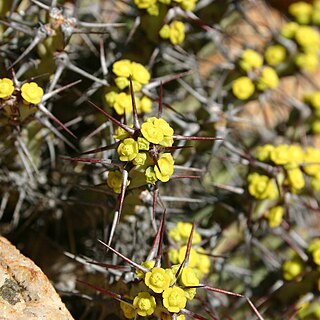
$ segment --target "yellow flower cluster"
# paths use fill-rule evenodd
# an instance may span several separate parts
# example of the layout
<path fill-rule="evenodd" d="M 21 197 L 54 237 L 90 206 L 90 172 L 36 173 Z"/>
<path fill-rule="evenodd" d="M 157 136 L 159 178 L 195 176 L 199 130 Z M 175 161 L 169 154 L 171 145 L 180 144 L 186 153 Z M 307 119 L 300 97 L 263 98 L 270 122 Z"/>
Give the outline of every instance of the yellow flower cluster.
<path fill-rule="evenodd" d="M 131 319 L 138 315 L 145 317 L 152 315 L 158 309 L 164 310 L 168 313 L 179 313 L 181 309 L 185 308 L 188 300 L 192 300 L 196 293 L 196 288 L 186 288 L 186 287 L 199 285 L 199 280 L 193 268 L 189 266 L 182 267 L 178 275 L 177 273 L 180 268 L 180 265 L 174 265 L 170 268 L 155 267 L 155 260 L 142 262 L 142 266 L 147 268 L 150 270 L 144 273 L 140 270 L 136 271 L 137 277 L 143 284 L 140 283 L 139 288 L 143 290 L 134 297 L 132 305 L 121 302 L 120 306 L 126 318 Z M 185 320 L 184 315 L 180 315 L 176 318 L 180 320 Z"/>
<path fill-rule="evenodd" d="M 133 62 L 127 59 L 123 59 L 118 61 L 113 64 L 113 72 L 116 76 L 115 81 L 117 88 L 121 90 L 128 89 L 130 83 L 129 78 L 131 77 L 133 89 L 136 92 L 140 91 L 143 85 L 149 83 L 150 79 L 150 74 L 146 68 L 139 63 Z M 132 100 L 131 96 L 129 92 L 121 92 L 111 91 L 105 94 L 105 99 L 108 105 L 109 105 L 115 109 L 116 113 L 120 115 L 132 113 Z M 147 113 L 151 112 L 152 108 L 152 101 L 148 97 L 139 95 L 141 96 L 135 96 L 135 101 L 137 109 L 138 114 L 143 113 Z"/>
<path fill-rule="evenodd" d="M 318 55 L 320 47 L 320 35 L 319 31 L 310 26 L 300 25 L 295 22 L 289 22 L 282 27 L 281 34 L 284 37 L 290 39 L 295 42 L 298 47 L 298 49 L 295 55 L 295 63 L 297 67 L 308 72 L 312 72 L 316 70 L 319 60 Z"/>
<path fill-rule="evenodd" d="M 144 172 L 146 181 L 149 184 L 154 184 L 158 181 L 167 182 L 174 172 L 174 161 L 172 155 L 169 153 L 164 152 L 164 147 L 171 147 L 173 143 L 173 130 L 168 123 L 164 119 L 153 117 L 149 118 L 146 118 L 137 134 L 130 136 L 123 128 L 118 128 L 114 138 L 120 140 L 117 150 L 118 155 L 120 160 L 126 162 L 131 162 L 134 166 L 138 166 L 140 171 Z M 119 175 L 113 174 L 107 184 L 116 192 L 121 190 L 120 179 Z"/>
<path fill-rule="evenodd" d="M 179 5 L 183 10 L 190 11 L 194 10 L 195 7 L 198 0 L 134 0 L 135 3 L 138 8 L 141 9 L 147 10 L 148 14 L 155 16 L 159 16 L 159 8 L 160 4 L 165 5 Z"/>
<path fill-rule="evenodd" d="M 289 281 L 294 279 L 300 275 L 304 269 L 304 267 L 305 267 L 303 262 L 300 258 L 299 256 L 295 255 L 292 259 L 284 262 L 283 267 L 283 275 L 284 279 Z"/>
<path fill-rule="evenodd" d="M 265 59 L 267 63 L 268 64 L 272 66 L 276 66 L 284 61 L 285 61 L 287 54 L 285 47 L 279 44 L 274 44 L 276 45 L 270 45 L 265 51 L 264 56 L 265 54 Z"/>
<path fill-rule="evenodd" d="M 120 171 L 112 171 L 108 173 L 107 184 L 114 192 L 119 194 L 121 193 L 122 181 L 122 175 Z M 127 187 L 129 184 L 129 179 L 127 182 Z"/>
<path fill-rule="evenodd" d="M 303 1 L 301 1 L 294 3 L 289 6 L 289 12 L 294 19 L 300 24 L 306 25 L 307 24 L 320 25 L 320 2 L 319 0 L 315 0 L 312 5 Z"/>
<path fill-rule="evenodd" d="M 165 39 L 169 39 L 171 43 L 175 45 L 183 43 L 183 42 L 185 38 L 185 26 L 183 22 L 179 21 L 174 21 L 169 24 L 171 25 L 166 24 L 160 29 L 159 34 L 161 38 Z"/>
<path fill-rule="evenodd" d="M 279 78 L 276 72 L 272 67 L 268 66 L 263 66 L 263 57 L 256 51 L 251 49 L 247 49 L 243 51 L 238 63 L 241 70 L 248 74 L 247 75 L 239 77 L 232 82 L 232 89 L 233 95 L 237 98 L 241 100 L 246 100 L 253 96 L 256 90 L 264 91 L 268 89 L 273 89 L 277 87 L 279 83 Z M 271 55 L 269 52 L 269 56 Z"/>
<path fill-rule="evenodd" d="M 286 179 L 284 182 L 289 185 L 293 193 L 297 193 L 305 187 L 305 179 L 303 173 L 311 176 L 311 185 L 314 191 L 320 191 L 320 150 L 313 147 L 309 147 L 305 149 L 298 145 L 292 145 L 282 144 L 275 146 L 268 144 L 263 146 L 258 147 L 257 150 L 256 156 L 258 160 L 279 166 L 283 166 L 286 175 Z"/>
<path fill-rule="evenodd" d="M 20 89 L 24 104 L 36 104 L 40 103 L 44 93 L 42 88 L 38 86 L 38 84 L 34 82 L 29 82 L 31 83 L 24 83 Z M 7 78 L 4 78 L 0 79 L 0 99 L 8 99 L 14 92 L 15 88 L 12 80 Z"/>
<path fill-rule="evenodd" d="M 278 227 L 281 224 L 284 212 L 284 211 L 283 207 L 279 206 L 275 206 L 266 212 L 265 215 L 268 220 L 269 226 L 272 228 Z"/>
<path fill-rule="evenodd" d="M 176 226 L 169 231 L 169 236 L 175 243 L 175 247 L 169 250 L 169 258 L 172 264 L 179 264 L 183 262 L 186 252 L 187 248 L 186 244 L 188 240 L 192 228 L 192 224 L 187 222 L 178 222 Z M 211 265 L 209 257 L 205 254 L 205 250 L 200 246 L 196 246 L 196 250 L 192 247 L 190 251 L 189 262 L 189 266 L 193 268 L 196 274 L 199 279 L 201 278 L 210 271 L 210 265 Z M 192 242 L 193 246 L 198 245 L 202 240 L 201 235 L 195 230 L 193 234 L 193 238 Z"/>

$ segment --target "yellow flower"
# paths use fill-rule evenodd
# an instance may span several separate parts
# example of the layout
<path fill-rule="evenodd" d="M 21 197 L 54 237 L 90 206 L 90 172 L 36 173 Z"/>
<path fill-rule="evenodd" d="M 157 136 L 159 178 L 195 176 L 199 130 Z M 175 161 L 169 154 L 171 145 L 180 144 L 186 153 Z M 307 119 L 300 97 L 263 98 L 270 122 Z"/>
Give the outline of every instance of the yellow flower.
<path fill-rule="evenodd" d="M 188 240 L 191 232 L 192 226 L 192 224 L 187 222 L 178 222 L 177 225 L 177 230 L 178 230 L 180 234 L 181 239 L 185 244 Z M 202 239 L 200 234 L 196 231 L 194 231 L 193 236 L 192 242 L 193 244 L 197 244 L 201 242 Z"/>
<path fill-rule="evenodd" d="M 191 248 L 189 257 L 188 266 L 193 268 L 197 266 L 198 262 L 198 256 L 199 256 L 195 250 L 196 249 Z M 188 246 L 184 246 L 179 249 L 179 254 L 178 258 L 180 264 L 181 263 L 184 261 L 186 255 L 187 247 Z"/>
<path fill-rule="evenodd" d="M 0 98 L 5 99 L 9 97 L 13 92 L 14 90 L 14 86 L 12 80 L 11 80 L 7 78 L 2 78 L 4 79 L 0 79 Z"/>
<path fill-rule="evenodd" d="M 268 89 L 273 89 L 277 87 L 279 83 L 279 79 L 277 74 L 275 70 L 271 67 L 267 67 L 269 66 L 265 67 L 264 67 L 257 81 L 257 88 L 262 91 L 264 91 Z"/>
<path fill-rule="evenodd" d="M 307 24 L 310 22 L 311 16 L 313 9 L 312 5 L 305 2 L 300 1 L 292 4 L 289 7 L 289 12 L 295 19 L 298 23 L 303 24 Z"/>
<path fill-rule="evenodd" d="M 317 54 L 313 53 L 298 53 L 295 59 L 295 64 L 301 69 L 307 72 L 313 72 L 317 69 L 319 61 Z"/>
<path fill-rule="evenodd" d="M 180 5 L 182 8 L 183 9 L 187 11 L 191 11 L 194 10 L 195 7 L 198 0 L 182 0 Z"/>
<path fill-rule="evenodd" d="M 138 113 L 150 113 L 152 110 L 152 100 L 145 96 L 140 100 L 140 110 L 139 108 Z"/>
<path fill-rule="evenodd" d="M 316 91 L 310 94 L 305 95 L 304 100 L 308 103 L 315 109 L 316 109 L 320 110 L 320 91 Z"/>
<path fill-rule="evenodd" d="M 179 283 L 184 286 L 195 286 L 199 285 L 199 281 L 193 268 L 189 266 L 185 267 L 184 267 L 179 278 Z"/>
<path fill-rule="evenodd" d="M 108 173 L 107 184 L 114 192 L 120 194 L 121 190 L 122 182 L 122 175 L 120 171 L 112 171 Z M 127 182 L 127 186 L 129 183 L 130 182 Z"/>
<path fill-rule="evenodd" d="M 168 268 L 165 269 L 165 270 L 168 275 L 170 279 L 169 286 L 172 286 L 176 281 L 175 273 L 174 273 L 172 269 Z"/>
<path fill-rule="evenodd" d="M 297 191 L 305 187 L 305 183 L 302 171 L 301 172 L 300 168 L 293 168 L 288 170 L 287 171 L 288 180 L 290 185 L 290 187 L 294 190 L 292 191 Z"/>
<path fill-rule="evenodd" d="M 163 182 L 167 182 L 170 178 L 174 171 L 174 161 L 171 154 L 169 153 L 165 153 L 161 155 L 162 156 L 158 159 L 157 163 L 158 164 L 154 166 L 154 169 L 157 179 Z"/>
<path fill-rule="evenodd" d="M 170 282 L 170 276 L 166 273 L 165 269 L 157 267 L 154 267 L 151 271 L 146 273 L 145 278 L 145 284 L 152 290 L 156 293 L 160 293 L 164 291 L 165 289 L 169 288 Z"/>
<path fill-rule="evenodd" d="M 155 310 L 156 306 L 156 302 L 154 297 L 147 292 L 141 292 L 134 298 L 133 305 L 135 307 L 138 314 L 139 315 L 143 317 L 149 316 L 153 314 Z"/>
<path fill-rule="evenodd" d="M 146 183 L 151 184 L 155 184 L 158 180 L 157 178 L 153 167 L 148 167 L 145 172 L 146 182 Z"/>
<path fill-rule="evenodd" d="M 299 24 L 295 22 L 290 22 L 283 25 L 280 33 L 283 37 L 291 39 L 295 36 L 295 34 L 299 27 Z"/>
<path fill-rule="evenodd" d="M 26 83 L 22 85 L 21 90 L 21 94 L 24 100 L 28 103 L 37 104 L 41 102 L 41 99 L 44 93 L 42 88 L 38 86 L 38 84 L 34 82 L 30 82 L 32 83 Z"/>
<path fill-rule="evenodd" d="M 300 165 L 304 160 L 304 151 L 300 145 L 291 145 L 288 150 L 289 154 L 289 164 L 294 165 Z"/>
<path fill-rule="evenodd" d="M 164 39 L 169 39 L 170 37 L 170 30 L 171 30 L 169 25 L 167 24 L 166 24 L 160 29 L 159 33 L 160 37 Z"/>
<path fill-rule="evenodd" d="M 164 291 L 162 295 L 163 299 L 163 304 L 166 309 L 170 312 L 174 312 L 175 313 L 179 312 L 182 308 L 185 308 L 187 300 L 185 296 L 184 290 L 178 287 L 172 287 L 174 288 L 169 288 Z"/>
<path fill-rule="evenodd" d="M 278 197 L 278 191 L 274 181 L 267 176 L 258 174 L 259 173 L 253 173 L 248 176 L 249 185 L 248 189 L 250 194 L 257 199 L 263 200 L 264 199 L 274 199 Z"/>
<path fill-rule="evenodd" d="M 140 63 L 132 62 L 131 63 L 131 72 L 133 80 L 135 80 L 142 84 L 146 84 L 149 82 L 150 78 L 150 74 L 146 68 L 142 65 Z"/>
<path fill-rule="evenodd" d="M 309 175 L 314 176 L 318 174 L 320 170 L 320 150 L 312 147 L 308 147 L 305 153 L 305 164 L 303 167 L 304 172 L 305 172 Z"/>
<path fill-rule="evenodd" d="M 115 101 L 113 105 L 113 107 L 117 113 L 117 114 L 122 115 L 125 113 L 128 114 L 132 112 L 132 100 L 130 95 L 123 92 L 122 92 L 115 97 Z M 139 104 L 139 99 L 135 98 L 136 104 Z"/>
<path fill-rule="evenodd" d="M 150 142 L 155 144 L 159 144 L 165 146 L 170 146 L 174 143 L 173 142 L 172 136 L 174 132 L 172 128 L 170 126 L 165 120 L 154 117 L 152 117 L 145 120 L 141 127 L 141 132 L 145 139 L 146 139 Z"/>
<path fill-rule="evenodd" d="M 254 84 L 253 83 L 248 77 L 244 76 L 233 81 L 232 86 L 232 91 L 235 97 L 241 100 L 245 100 L 251 97 L 253 94 L 255 90 Z"/>
<path fill-rule="evenodd" d="M 278 227 L 281 224 L 284 212 L 283 207 L 279 206 L 275 206 L 277 207 L 274 207 L 267 212 L 266 212 L 265 216 L 267 217 L 269 225 L 272 228 Z"/>
<path fill-rule="evenodd" d="M 120 90 L 122 90 L 129 86 L 129 80 L 125 77 L 117 77 L 115 80 L 115 82 L 117 86 Z"/>
<path fill-rule="evenodd" d="M 319 174 L 315 176 L 311 179 L 311 186 L 313 190 L 313 191 L 318 192 L 320 191 L 320 174 Z"/>
<path fill-rule="evenodd" d="M 128 132 L 121 127 L 118 127 L 115 134 L 112 136 L 116 139 L 122 140 L 129 137 L 131 135 Z"/>
<path fill-rule="evenodd" d="M 175 45 L 180 44 L 184 41 L 185 37 L 185 26 L 183 22 L 179 21 L 173 21 L 170 25 L 170 39 L 171 43 Z"/>
<path fill-rule="evenodd" d="M 313 251 L 318 250 L 320 249 L 320 238 L 316 238 L 314 239 L 309 243 L 308 247 L 307 251 L 308 249 L 308 252 L 312 253 Z"/>
<path fill-rule="evenodd" d="M 288 164 L 290 160 L 289 147 L 289 146 L 285 144 L 281 144 L 276 147 L 270 152 L 270 158 L 275 164 L 279 165 L 283 165 Z"/>
<path fill-rule="evenodd" d="M 317 51 L 319 48 L 320 40 L 320 36 L 318 31 L 309 26 L 300 26 L 296 32 L 295 35 L 295 39 L 298 44 L 303 47 L 304 50 L 309 51 Z"/>
<path fill-rule="evenodd" d="M 120 144 L 117 149 L 117 152 L 121 161 L 132 161 L 138 154 L 139 153 L 138 144 L 133 138 L 126 138 Z"/>
<path fill-rule="evenodd" d="M 159 7 L 156 3 L 155 5 L 148 7 L 147 10 L 148 13 L 153 16 L 158 16 L 159 14 Z"/>
<path fill-rule="evenodd" d="M 117 75 L 119 77 L 123 77 L 127 78 L 130 76 L 131 72 L 131 61 L 127 59 L 123 59 L 118 61 L 113 64 L 113 70 L 112 68 L 113 73 Z"/>
<path fill-rule="evenodd" d="M 138 136 L 137 143 L 138 141 L 138 146 L 139 150 L 143 150 L 148 151 L 150 147 L 150 145 L 149 140 L 148 142 L 145 138 L 139 137 Z"/>
<path fill-rule="evenodd" d="M 291 260 L 287 261 L 283 264 L 283 273 L 284 279 L 289 281 L 292 280 L 298 276 L 303 271 L 304 267 L 303 262 L 299 257 L 296 257 Z"/>
<path fill-rule="evenodd" d="M 134 0 L 135 3 L 139 9 L 146 9 L 156 4 L 157 0 Z"/>
<path fill-rule="evenodd" d="M 251 49 L 247 49 L 243 51 L 241 58 L 239 62 L 239 66 L 245 71 L 248 72 L 252 70 L 252 69 L 259 68 L 261 67 L 263 63 L 263 59 L 261 55 L 256 51 Z"/>
<path fill-rule="evenodd" d="M 152 269 L 155 265 L 155 260 L 151 260 L 143 262 L 142 262 L 141 266 L 148 268 L 148 269 Z M 145 277 L 145 273 L 142 271 L 138 269 L 136 269 L 136 275 L 139 279 L 143 279 Z"/>
<path fill-rule="evenodd" d="M 177 250 L 173 249 L 169 249 L 168 256 L 169 254 L 169 259 L 171 262 L 171 263 L 175 264 L 179 263 L 179 255 Z"/>
<path fill-rule="evenodd" d="M 273 151 L 275 147 L 274 146 L 270 144 L 266 144 L 266 145 L 257 147 L 257 151 L 256 156 L 259 161 L 266 162 L 270 160 L 270 155 L 272 150 Z"/>
<path fill-rule="evenodd" d="M 286 57 L 286 49 L 281 45 L 272 45 L 267 48 L 265 52 L 265 58 L 267 63 L 272 66 L 275 66 L 284 61 L 285 61 Z"/>
<path fill-rule="evenodd" d="M 118 95 L 119 94 L 114 91 L 110 91 L 112 92 L 109 92 L 106 94 L 105 95 L 106 102 L 111 106 L 113 106 L 116 100 L 116 98 Z"/>
<path fill-rule="evenodd" d="M 120 307 L 125 317 L 125 318 L 130 319 L 135 318 L 136 314 L 136 312 L 135 308 L 129 305 L 129 304 L 122 301 L 120 301 Z"/>
<path fill-rule="evenodd" d="M 147 158 L 147 154 L 145 153 L 138 153 L 134 159 L 133 160 L 133 164 L 136 165 L 144 165 Z"/>

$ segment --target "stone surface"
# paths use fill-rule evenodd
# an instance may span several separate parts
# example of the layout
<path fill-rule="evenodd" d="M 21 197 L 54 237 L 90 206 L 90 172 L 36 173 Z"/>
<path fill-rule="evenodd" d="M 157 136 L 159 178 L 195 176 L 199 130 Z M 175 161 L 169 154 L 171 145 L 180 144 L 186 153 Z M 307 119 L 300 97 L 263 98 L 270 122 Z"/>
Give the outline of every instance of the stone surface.
<path fill-rule="evenodd" d="M 72 320 L 73 318 L 63 303 L 48 279 L 43 273 L 40 268 L 35 265 L 32 261 L 21 254 L 7 239 L 0 237 L 0 320 L 33 320 L 37 319 L 46 320 Z"/>

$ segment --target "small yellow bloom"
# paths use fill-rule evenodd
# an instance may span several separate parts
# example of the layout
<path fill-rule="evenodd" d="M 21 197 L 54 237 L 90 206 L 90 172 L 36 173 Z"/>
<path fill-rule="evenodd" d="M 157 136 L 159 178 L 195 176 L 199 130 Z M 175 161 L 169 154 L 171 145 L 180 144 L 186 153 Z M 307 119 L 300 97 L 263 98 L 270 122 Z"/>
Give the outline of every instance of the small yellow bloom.
<path fill-rule="evenodd" d="M 310 94 L 305 95 L 304 100 L 308 103 L 315 109 L 316 109 L 320 110 L 320 91 L 316 91 Z"/>
<path fill-rule="evenodd" d="M 257 83 L 256 85 L 259 90 L 264 91 L 268 89 L 273 89 L 277 87 L 279 83 L 279 78 L 275 70 L 271 67 L 267 67 L 269 66 L 265 67 L 264 67 L 261 73 L 259 79 L 258 77 Z"/>
<path fill-rule="evenodd" d="M 151 184 L 155 184 L 158 180 L 157 178 L 153 167 L 148 167 L 145 172 L 146 182 L 146 183 Z"/>
<path fill-rule="evenodd" d="M 272 150 L 273 151 L 275 147 L 274 146 L 270 144 L 266 144 L 266 145 L 257 147 L 257 151 L 256 156 L 259 161 L 266 162 L 270 160 L 270 155 Z"/>
<path fill-rule="evenodd" d="M 153 5 L 147 8 L 147 12 L 151 15 L 154 16 L 158 16 L 159 14 L 159 7 L 156 3 L 155 5 Z"/>
<path fill-rule="evenodd" d="M 181 239 L 185 244 L 188 240 L 191 232 L 192 226 L 192 224 L 187 222 L 178 222 L 176 227 L 179 232 Z M 201 242 L 202 239 L 200 234 L 195 230 L 194 230 L 192 242 L 193 244 L 197 244 Z M 170 236 L 170 233 L 169 234 Z"/>
<path fill-rule="evenodd" d="M 131 161 L 134 159 L 135 159 L 139 152 L 138 145 L 138 143 L 132 138 L 125 138 L 120 144 L 117 149 L 117 152 L 121 161 Z"/>
<path fill-rule="evenodd" d="M 288 150 L 289 154 L 289 164 L 294 165 L 300 165 L 304 160 L 304 151 L 300 145 L 291 145 Z"/>
<path fill-rule="evenodd" d="M 162 293 L 165 289 L 169 288 L 170 282 L 170 276 L 166 273 L 165 269 L 157 267 L 154 267 L 151 271 L 146 273 L 145 278 L 145 284 L 152 290 L 157 293 Z"/>
<path fill-rule="evenodd" d="M 284 61 L 285 61 L 286 57 L 286 49 L 281 45 L 272 45 L 267 48 L 265 52 L 265 58 L 267 63 L 272 66 L 275 66 Z"/>
<path fill-rule="evenodd" d="M 143 150 L 148 151 L 150 147 L 150 145 L 149 141 L 144 138 L 140 137 L 139 136 L 137 140 L 138 144 L 139 150 Z"/>
<path fill-rule="evenodd" d="M 195 286 L 199 285 L 199 281 L 193 268 L 189 266 L 185 267 L 184 267 L 179 278 L 179 283 L 184 286 Z"/>
<path fill-rule="evenodd" d="M 41 99 L 44 93 L 42 88 L 38 86 L 38 84 L 34 82 L 30 82 L 32 83 L 26 83 L 22 85 L 21 90 L 21 94 L 24 100 L 28 103 L 37 104 L 41 102 Z"/>
<path fill-rule="evenodd" d="M 319 59 L 317 54 L 313 53 L 298 53 L 295 59 L 295 64 L 301 69 L 307 72 L 312 72 L 316 71 L 317 68 L 319 63 Z"/>
<path fill-rule="evenodd" d="M 294 3 L 289 6 L 289 12 L 295 19 L 298 23 L 303 24 L 307 24 L 310 22 L 313 9 L 312 5 L 305 2 L 300 1 Z"/>
<path fill-rule="evenodd" d="M 280 33 L 283 37 L 291 39 L 294 38 L 295 34 L 299 27 L 299 24 L 295 22 L 289 22 L 283 25 Z"/>
<path fill-rule="evenodd" d="M 313 250 L 312 255 L 314 263 L 320 266 L 320 248 Z"/>
<path fill-rule="evenodd" d="M 200 246 L 197 250 L 198 256 L 198 263 L 196 267 L 200 272 L 202 274 L 208 274 L 210 271 L 211 262 L 209 257 L 206 253 L 205 255 L 205 250 L 201 247 Z M 200 276 L 199 278 L 201 278 Z"/>
<path fill-rule="evenodd" d="M 185 293 L 185 295 L 188 301 L 189 300 L 193 300 L 196 294 L 196 288 L 189 288 L 187 289 L 183 289 Z"/>
<path fill-rule="evenodd" d="M 259 68 L 263 65 L 263 59 L 261 55 L 256 51 L 251 49 L 247 49 L 243 51 L 241 58 L 239 62 L 239 66 L 245 71 L 248 72 L 252 70 L 252 69 Z"/>
<path fill-rule="evenodd" d="M 157 179 L 163 182 L 167 182 L 170 178 L 174 172 L 174 161 L 172 155 L 169 153 L 165 153 L 161 155 L 161 156 L 158 160 L 156 166 L 155 164 L 154 169 Z"/>
<path fill-rule="evenodd" d="M 177 250 L 173 249 L 169 249 L 168 256 L 169 254 L 169 260 L 172 262 L 170 263 L 177 264 L 179 263 L 179 255 Z"/>
<path fill-rule="evenodd" d="M 274 181 L 267 176 L 258 174 L 259 173 L 253 173 L 248 176 L 249 187 L 248 188 L 250 194 L 257 199 L 263 200 L 264 199 L 274 199 L 278 197 L 278 192 L 277 187 Z"/>
<path fill-rule="evenodd" d="M 274 207 L 267 212 L 266 212 L 265 216 L 267 217 L 269 225 L 272 228 L 278 227 L 281 224 L 284 212 L 283 207 L 279 206 L 275 206 L 277 207 Z"/>
<path fill-rule="evenodd" d="M 148 268 L 148 269 L 152 269 L 155 265 L 155 260 L 151 260 L 143 262 L 142 262 L 141 266 Z M 143 279 L 145 277 L 145 273 L 142 271 L 138 269 L 136 269 L 136 274 L 139 279 Z"/>
<path fill-rule="evenodd" d="M 185 26 L 183 22 L 179 21 L 173 21 L 170 25 L 170 39 L 171 43 L 175 45 L 180 44 L 184 41 L 185 37 Z"/>
<path fill-rule="evenodd" d="M 320 40 L 320 36 L 318 31 L 309 26 L 300 26 L 297 30 L 295 34 L 295 39 L 298 44 L 303 47 L 304 50 L 309 51 L 309 50 L 313 51 L 317 51 L 319 48 Z"/>
<path fill-rule="evenodd" d="M 122 182 L 122 175 L 120 171 L 112 171 L 108 173 L 107 184 L 114 192 L 120 194 L 121 190 Z M 128 186 L 128 181 L 127 184 Z"/>
<path fill-rule="evenodd" d="M 172 136 L 174 132 L 172 128 L 170 126 L 165 120 L 154 117 L 150 117 L 152 118 L 147 118 L 141 127 L 141 132 L 145 139 L 146 139 L 150 142 L 155 144 L 159 144 L 165 146 L 170 146 L 174 143 L 173 142 Z"/>
<path fill-rule="evenodd" d="M 308 249 L 308 252 L 312 253 L 313 251 L 318 250 L 320 249 L 320 238 L 316 238 L 314 239 L 309 243 L 308 247 L 307 251 Z"/>
<path fill-rule="evenodd" d="M 298 257 L 296 257 L 291 260 L 287 261 L 283 264 L 283 273 L 284 279 L 289 281 L 292 280 L 298 276 L 303 271 L 304 267 L 303 261 Z"/>
<path fill-rule="evenodd" d="M 156 302 L 154 297 L 147 292 L 141 292 L 134 298 L 133 305 L 135 307 L 138 314 L 139 315 L 143 317 L 149 316 L 153 314 L 155 310 L 156 306 Z"/>
<path fill-rule="evenodd" d="M 115 97 L 115 101 L 113 105 L 113 107 L 117 113 L 117 114 L 122 115 L 125 113 L 128 114 L 132 113 L 132 100 L 130 95 L 123 92 L 122 92 Z M 135 100 L 137 105 L 139 102 L 139 101 L 136 97 Z"/>
<path fill-rule="evenodd" d="M 113 70 L 112 68 L 113 73 L 117 75 L 119 77 L 123 77 L 127 78 L 130 76 L 131 72 L 131 61 L 127 59 L 123 59 L 118 61 L 113 64 Z"/>
<path fill-rule="evenodd" d="M 275 164 L 280 165 L 284 165 L 289 163 L 290 161 L 290 157 L 289 146 L 285 144 L 281 144 L 276 147 L 270 152 L 270 158 Z"/>
<path fill-rule="evenodd" d="M 11 80 L 7 78 L 2 78 L 4 79 L 0 79 L 0 98 L 5 99 L 9 97 L 13 92 L 14 90 L 14 86 L 12 80 Z"/>
<path fill-rule="evenodd" d="M 196 4 L 198 0 L 182 0 L 180 5 L 182 8 L 183 9 L 187 11 L 191 11 L 195 9 Z"/>
<path fill-rule="evenodd" d="M 128 132 L 121 127 L 118 127 L 115 134 L 112 136 L 116 139 L 120 140 L 124 140 L 124 139 L 129 137 L 131 135 Z"/>
<path fill-rule="evenodd" d="M 136 314 L 136 311 L 134 307 L 122 301 L 120 301 L 120 307 L 125 317 L 125 318 L 130 319 L 135 318 Z"/>
<path fill-rule="evenodd" d="M 150 74 L 146 68 L 142 65 L 140 63 L 132 62 L 131 63 L 131 72 L 133 80 L 135 80 L 142 84 L 146 84 L 149 82 L 150 78 Z"/>
<path fill-rule="evenodd" d="M 120 90 L 122 90 L 129 86 L 129 80 L 125 77 L 117 77 L 115 80 L 115 82 L 117 86 Z"/>
<path fill-rule="evenodd" d="M 319 192 L 320 190 L 320 174 L 317 175 L 313 177 L 312 176 L 311 182 L 311 186 L 314 192 Z"/>
<path fill-rule="evenodd" d="M 232 86 L 232 91 L 235 97 L 241 100 L 246 100 L 252 96 L 255 90 L 255 87 L 253 83 L 248 77 L 244 76 L 233 81 Z"/>
<path fill-rule="evenodd" d="M 166 25 L 162 25 L 164 26 L 160 29 L 159 34 L 162 39 L 169 39 L 170 37 L 170 26 L 168 24 L 164 24 Z"/>
<path fill-rule="evenodd" d="M 118 93 L 114 91 L 110 91 L 112 92 L 109 92 L 106 94 L 105 95 L 106 102 L 111 106 L 113 106 L 115 102 L 118 95 Z"/>
<path fill-rule="evenodd" d="M 176 280 L 175 274 L 171 268 L 166 268 L 165 270 L 168 275 L 170 279 L 170 280 L 169 286 L 171 286 L 175 283 L 177 279 Z"/>
<path fill-rule="evenodd" d="M 145 153 L 138 153 L 134 159 L 133 160 L 133 164 L 136 165 L 144 165 L 147 158 L 147 154 Z"/>
<path fill-rule="evenodd" d="M 162 295 L 163 299 L 163 304 L 166 309 L 170 312 L 178 313 L 181 309 L 185 308 L 187 300 L 185 296 L 184 290 L 178 287 L 174 287 L 172 288 L 168 288 L 164 291 Z"/>
<path fill-rule="evenodd" d="M 291 188 L 295 191 L 299 191 L 300 189 L 304 188 L 305 184 L 305 182 L 302 171 L 301 172 L 300 168 L 294 168 L 287 170 L 287 174 L 289 183 Z"/>

